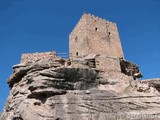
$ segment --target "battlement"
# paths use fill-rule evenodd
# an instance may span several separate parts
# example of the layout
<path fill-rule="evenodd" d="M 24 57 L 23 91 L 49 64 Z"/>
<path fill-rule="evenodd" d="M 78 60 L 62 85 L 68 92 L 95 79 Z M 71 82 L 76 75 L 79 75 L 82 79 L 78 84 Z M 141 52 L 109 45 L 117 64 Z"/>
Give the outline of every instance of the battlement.
<path fill-rule="evenodd" d="M 74 31 L 81 22 L 83 22 L 83 19 L 86 18 L 91 18 L 96 21 L 100 21 L 109 25 L 109 24 L 113 24 L 116 25 L 116 23 L 111 22 L 107 20 L 94 15 L 89 13 L 84 12 L 82 17 L 80 18 L 78 22 L 73 29 L 69 36 L 73 34 Z"/>
<path fill-rule="evenodd" d="M 37 53 L 39 52 L 34 53 L 30 53 L 22 54 L 21 61 L 21 63 L 31 63 L 41 60 L 53 60 L 51 59 L 56 58 L 56 52 L 52 51 L 54 52 L 47 52 Z"/>

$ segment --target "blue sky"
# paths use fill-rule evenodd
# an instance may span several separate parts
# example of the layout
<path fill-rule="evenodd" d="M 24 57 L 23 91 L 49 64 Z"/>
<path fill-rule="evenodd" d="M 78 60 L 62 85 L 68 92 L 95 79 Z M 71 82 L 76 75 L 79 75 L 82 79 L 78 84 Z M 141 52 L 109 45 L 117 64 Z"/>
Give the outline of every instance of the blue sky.
<path fill-rule="evenodd" d="M 143 79 L 160 77 L 160 21 L 160 0 L 1 0 L 0 3 L 0 112 L 3 107 L 9 93 L 9 89 L 6 83 L 6 79 L 11 75 L 12 71 L 12 66 L 20 62 L 21 53 L 40 52 L 51 51 L 64 52 L 68 52 L 68 36 L 82 15 L 84 11 L 85 11 L 113 22 L 116 22 L 118 27 L 121 41 L 124 53 L 126 59 L 134 62 L 138 64 L 144 76 Z"/>

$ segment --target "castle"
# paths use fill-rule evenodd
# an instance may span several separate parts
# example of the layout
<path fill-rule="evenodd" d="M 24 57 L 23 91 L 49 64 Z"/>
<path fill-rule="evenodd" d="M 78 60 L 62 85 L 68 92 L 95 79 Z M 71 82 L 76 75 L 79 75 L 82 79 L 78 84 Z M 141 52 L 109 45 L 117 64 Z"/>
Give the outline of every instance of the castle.
<path fill-rule="evenodd" d="M 69 59 L 65 60 L 67 59 L 61 60 L 64 58 L 60 58 L 59 57 L 60 61 L 64 61 L 63 64 L 64 66 L 79 67 L 95 69 L 105 72 L 108 76 L 108 77 L 113 75 L 114 74 L 121 73 L 126 74 L 133 77 L 135 79 L 141 77 L 142 75 L 137 65 L 128 61 L 125 60 L 124 57 L 122 48 L 116 24 L 90 14 L 87 14 L 85 12 L 69 36 Z M 34 62 L 47 59 L 50 60 L 57 61 L 58 57 L 56 56 L 56 52 L 47 52 L 45 53 L 41 53 L 23 54 L 21 59 L 21 63 L 25 63 Z"/>
<path fill-rule="evenodd" d="M 160 79 L 155 79 L 138 81 L 137 78 L 141 77 L 142 75 L 137 65 L 129 61 L 125 60 L 120 41 L 116 24 L 107 21 L 89 14 L 85 13 L 69 36 L 69 51 L 70 53 L 68 58 L 63 57 L 59 57 L 59 53 L 54 52 L 34 53 L 22 54 L 21 63 L 13 66 L 13 72 L 7 81 L 10 88 L 10 93 L 2 113 L 0 113 L 0 120 L 104 120 L 108 119 L 112 120 L 119 119 L 133 120 L 135 118 L 143 119 L 144 120 L 152 118 L 157 120 L 159 116 L 160 101 L 159 97 L 160 93 Z"/>

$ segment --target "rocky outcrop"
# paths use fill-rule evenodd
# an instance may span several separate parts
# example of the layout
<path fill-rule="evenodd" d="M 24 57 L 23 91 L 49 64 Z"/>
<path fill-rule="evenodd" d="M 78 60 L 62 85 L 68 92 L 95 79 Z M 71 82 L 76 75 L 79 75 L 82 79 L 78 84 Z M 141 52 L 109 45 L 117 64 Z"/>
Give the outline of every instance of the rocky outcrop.
<path fill-rule="evenodd" d="M 121 73 L 113 74 L 108 80 L 107 74 L 93 68 L 84 68 L 72 67 L 71 65 L 67 66 L 63 61 L 65 60 L 60 59 L 55 61 L 47 60 L 42 60 L 32 63 L 20 64 L 13 66 L 14 72 L 7 81 L 10 87 L 10 94 L 7 101 L 3 111 L 0 116 L 0 120 L 107 120 L 112 120 L 121 119 L 125 120 L 134 119 L 144 120 L 149 119 L 153 119 L 157 120 L 159 118 L 160 110 L 160 102 L 159 93 L 160 79 L 151 80 L 147 81 L 139 81 L 135 80 L 130 76 Z"/>
<path fill-rule="evenodd" d="M 142 77 L 142 74 L 139 70 L 138 64 L 137 66 L 136 64 L 126 60 L 122 59 L 120 59 L 120 61 L 121 71 L 125 74 L 131 76 L 133 76 L 134 79 Z"/>

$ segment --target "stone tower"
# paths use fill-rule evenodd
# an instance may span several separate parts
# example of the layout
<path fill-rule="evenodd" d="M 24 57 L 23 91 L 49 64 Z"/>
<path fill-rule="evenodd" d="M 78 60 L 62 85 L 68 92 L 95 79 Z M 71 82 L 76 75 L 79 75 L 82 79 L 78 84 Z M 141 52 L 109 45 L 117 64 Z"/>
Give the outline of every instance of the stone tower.
<path fill-rule="evenodd" d="M 79 21 L 75 28 L 74 28 L 69 37 L 69 47 L 70 57 L 73 58 L 73 59 L 78 57 L 79 58 L 84 57 L 87 55 L 91 54 L 104 55 L 109 57 L 118 58 L 124 58 L 123 53 L 119 36 L 116 24 L 92 15 L 84 13 L 82 17 Z"/>

